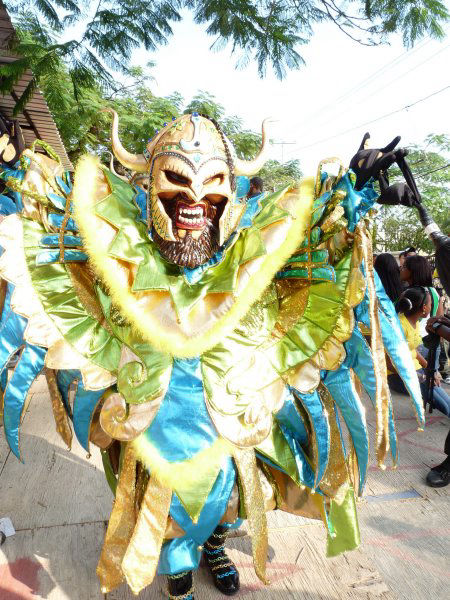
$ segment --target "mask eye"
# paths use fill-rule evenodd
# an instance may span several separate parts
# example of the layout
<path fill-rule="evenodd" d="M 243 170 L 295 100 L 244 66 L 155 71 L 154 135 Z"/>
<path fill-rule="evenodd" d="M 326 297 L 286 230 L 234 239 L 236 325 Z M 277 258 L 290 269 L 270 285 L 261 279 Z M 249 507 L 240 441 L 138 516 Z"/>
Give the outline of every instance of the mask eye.
<path fill-rule="evenodd" d="M 203 185 L 208 185 L 212 183 L 218 184 L 222 184 L 224 180 L 224 176 L 225 177 L 223 173 L 220 173 L 210 177 L 203 182 Z"/>
<path fill-rule="evenodd" d="M 189 186 L 191 183 L 190 179 L 173 171 L 165 170 L 164 172 L 167 179 L 172 183 L 181 185 L 185 186 Z"/>

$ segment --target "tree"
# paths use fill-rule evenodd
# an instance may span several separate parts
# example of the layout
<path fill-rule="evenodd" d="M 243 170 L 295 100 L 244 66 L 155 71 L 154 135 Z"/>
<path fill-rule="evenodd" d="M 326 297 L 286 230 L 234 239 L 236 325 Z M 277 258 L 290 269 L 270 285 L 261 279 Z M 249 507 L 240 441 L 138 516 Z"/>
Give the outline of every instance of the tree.
<path fill-rule="evenodd" d="M 264 181 L 265 190 L 274 191 L 297 181 L 302 177 L 302 173 L 299 161 L 297 160 L 291 160 L 284 163 L 281 163 L 275 160 L 269 160 L 257 176 L 261 177 Z"/>
<path fill-rule="evenodd" d="M 425 140 L 423 146 L 411 146 L 407 159 L 415 177 L 423 202 L 427 206 L 436 222 L 446 234 L 450 234 L 449 208 L 450 204 L 450 136 L 431 134 Z M 415 209 L 411 208 L 386 206 L 381 208 L 376 222 L 375 237 L 375 243 L 377 251 L 388 251 L 403 250 L 411 245 L 427 253 L 433 252 L 433 245 L 424 233 Z M 400 170 L 392 170 L 391 182 L 398 181 L 403 181 Z"/>
<path fill-rule="evenodd" d="M 232 52 L 237 53 L 237 67 L 243 67 L 254 60 L 262 77 L 270 64 L 279 78 L 283 78 L 287 70 L 297 68 L 305 62 L 298 51 L 299 46 L 309 42 L 316 24 L 331 21 L 344 33 L 359 43 L 372 45 L 382 43 L 388 35 L 397 32 L 402 33 L 405 45 L 410 46 L 426 34 L 439 39 L 444 36 L 443 26 L 450 17 L 444 3 L 438 0 L 356 0 L 340 4 L 335 0 L 156 0 L 99 0 L 95 3 L 85 0 L 5 0 L 6 6 L 20 29 L 34 31 L 33 39 L 18 39 L 15 50 L 21 58 L 0 68 L 0 73 L 3 77 L 0 91 L 9 91 L 12 85 L 28 67 L 33 69 L 34 77 L 19 100 L 17 112 L 24 106 L 43 77 L 53 72 L 55 63 L 62 59 L 67 66 L 70 79 L 77 95 L 96 84 L 113 91 L 118 85 L 113 72 L 128 73 L 130 56 L 133 49 L 141 45 L 151 52 L 166 43 L 172 32 L 172 24 L 181 19 L 180 9 L 191 9 L 196 22 L 207 26 L 206 32 L 215 38 L 212 47 L 220 48 L 231 42 Z M 74 25 L 82 32 L 74 39 L 67 35 L 68 28 Z"/>

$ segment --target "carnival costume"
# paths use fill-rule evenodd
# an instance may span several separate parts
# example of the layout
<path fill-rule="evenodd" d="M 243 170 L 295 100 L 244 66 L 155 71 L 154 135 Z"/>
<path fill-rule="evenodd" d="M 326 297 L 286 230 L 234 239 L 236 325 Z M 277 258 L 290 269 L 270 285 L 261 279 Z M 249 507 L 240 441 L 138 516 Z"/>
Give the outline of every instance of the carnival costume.
<path fill-rule="evenodd" d="M 88 451 L 90 442 L 101 447 L 107 479 L 116 496 L 97 570 L 104 593 L 126 581 L 135 594 L 151 583 L 156 573 L 169 575 L 169 593 L 176 597 L 192 598 L 191 571 L 198 567 L 203 551 L 216 585 L 225 593 L 234 593 L 239 587 L 236 569 L 223 551 L 227 531 L 248 519 L 256 573 L 264 583 L 268 545 L 265 511 L 278 509 L 324 521 L 329 557 L 358 546 L 359 538 L 354 496 L 362 493 L 369 461 L 369 443 L 365 412 L 357 390 L 362 386 L 372 401 L 376 416 L 376 454 L 381 467 L 389 449 L 396 463 L 397 446 L 391 401 L 386 381 L 385 350 L 406 384 L 422 427 L 424 418 L 420 391 L 411 358 L 393 307 L 373 270 L 368 217 L 377 197 L 368 176 L 357 192 L 354 173 L 341 167 L 337 176 L 328 176 L 321 164 L 316 178 L 304 178 L 297 186 L 247 199 L 248 179 L 263 167 L 267 143 L 263 126 L 263 148 L 253 161 L 240 160 L 216 121 L 195 112 L 173 120 L 150 140 L 143 155 L 129 154 L 119 142 L 117 114 L 113 120 L 112 145 L 115 156 L 127 168 L 146 177 L 148 191 L 117 176 L 90 155 L 79 160 L 73 183 L 56 158 L 26 149 L 15 167 L 4 165 L 2 176 L 18 209 L 0 225 L 0 275 L 7 282 L 0 326 L 0 365 L 4 372 L 9 358 L 20 349 L 20 359 L 7 384 L 3 376 L 4 431 L 11 449 L 20 459 L 19 428 L 27 394 L 34 379 L 43 371 L 47 378 L 57 430 L 69 447 L 72 440 L 71 422 L 79 443 Z M 342 429 L 345 425 L 350 434 L 345 446 Z"/>

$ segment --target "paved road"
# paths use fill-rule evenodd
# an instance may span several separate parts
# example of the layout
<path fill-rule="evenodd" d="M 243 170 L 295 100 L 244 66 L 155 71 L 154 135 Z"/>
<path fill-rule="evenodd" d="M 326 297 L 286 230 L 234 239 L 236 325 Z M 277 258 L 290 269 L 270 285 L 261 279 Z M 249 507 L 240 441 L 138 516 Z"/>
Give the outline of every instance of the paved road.
<path fill-rule="evenodd" d="M 297 599 L 320 600 L 349 599 L 448 600 L 450 585 L 450 521 L 449 488 L 434 490 L 425 486 L 424 479 L 429 467 L 443 460 L 442 448 L 450 421 L 436 413 L 429 419 L 425 432 L 418 433 L 408 398 L 397 396 L 394 403 L 400 444 L 400 460 L 398 469 L 383 471 L 371 466 L 365 496 L 358 504 L 363 545 L 358 550 L 333 559 L 325 559 L 325 533 L 321 524 L 278 512 L 269 514 L 270 563 L 267 571 L 272 583 L 270 587 L 261 586 L 252 569 L 250 542 L 244 526 L 229 543 L 230 555 L 239 567 L 242 583 L 239 597 L 254 600 L 272 599 L 277 600 Z M 1 433 L 0 438 L 0 517 L 9 516 L 18 532 L 0 548 L 0 600 L 130 600 L 134 597 L 125 586 L 107 595 L 101 594 L 95 571 L 112 499 L 104 478 L 99 457 L 95 450 L 90 460 L 75 442 L 73 451 L 67 452 L 54 430 L 49 400 L 44 381 L 35 384 L 30 405 L 23 424 L 21 444 L 26 463 L 22 465 L 11 455 Z M 196 576 L 197 599 L 217 600 L 224 597 L 215 592 L 205 572 L 199 571 Z M 160 579 L 138 596 L 140 600 L 162 600 L 164 596 L 164 580 Z M 374 427 L 373 413 L 368 413 L 372 434 Z"/>

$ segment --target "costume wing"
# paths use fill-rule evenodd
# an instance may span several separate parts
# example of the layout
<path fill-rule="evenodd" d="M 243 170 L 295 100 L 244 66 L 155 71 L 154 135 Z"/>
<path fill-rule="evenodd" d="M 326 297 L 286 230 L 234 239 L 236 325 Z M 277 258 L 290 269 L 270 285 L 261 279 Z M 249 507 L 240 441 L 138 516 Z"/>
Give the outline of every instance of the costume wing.
<path fill-rule="evenodd" d="M 64 171 L 57 159 L 27 149 L 13 168 L 3 166 L 2 175 L 10 201 L 17 209 L 4 219 L 0 227 L 0 244 L 4 250 L 0 260 L 0 270 L 5 290 L 5 295 L 0 325 L 1 344 L 0 355 L 0 368 L 2 372 L 3 419 L 7 440 L 13 452 L 20 458 L 19 428 L 28 392 L 35 378 L 44 370 L 47 377 L 57 429 L 70 447 L 72 436 L 68 415 L 72 418 L 79 441 L 88 451 L 89 435 L 95 410 L 104 392 L 116 379 L 111 373 L 112 362 L 107 356 L 111 346 L 112 335 L 103 326 L 103 318 L 93 291 L 93 279 L 76 225 L 72 217 L 71 195 L 72 189 L 71 174 Z M 20 355 L 10 379 L 6 379 L 6 367 L 14 354 Z"/>

